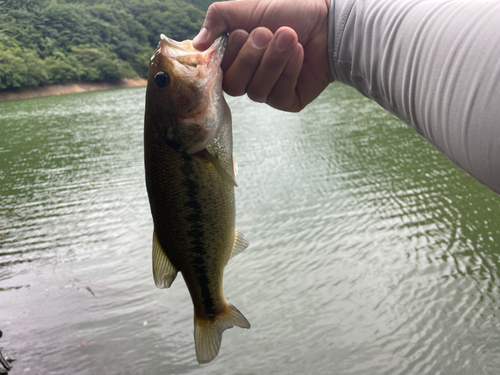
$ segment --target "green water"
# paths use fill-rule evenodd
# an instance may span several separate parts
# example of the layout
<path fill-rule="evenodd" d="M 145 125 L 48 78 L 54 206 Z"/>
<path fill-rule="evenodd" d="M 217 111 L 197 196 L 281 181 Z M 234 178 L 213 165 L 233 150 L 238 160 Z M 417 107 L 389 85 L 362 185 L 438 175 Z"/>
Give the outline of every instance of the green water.
<path fill-rule="evenodd" d="M 253 323 L 250 330 L 233 329 L 225 332 L 219 358 L 209 366 L 199 367 L 194 355 L 192 305 L 182 277 L 178 277 L 170 290 L 156 290 L 151 273 L 151 247 L 152 225 L 144 182 L 142 139 L 144 88 L 70 95 L 0 103 L 0 329 L 5 333 L 0 342 L 1 352 L 17 359 L 11 374 L 458 374 L 497 374 L 500 363 L 500 197 L 467 176 L 401 122 L 349 88 L 334 84 L 301 114 L 285 114 L 241 98 L 228 98 L 233 115 L 235 154 L 239 167 L 237 195 L 238 227 L 250 241 L 250 247 L 227 265 L 224 282 L 226 296 Z"/>

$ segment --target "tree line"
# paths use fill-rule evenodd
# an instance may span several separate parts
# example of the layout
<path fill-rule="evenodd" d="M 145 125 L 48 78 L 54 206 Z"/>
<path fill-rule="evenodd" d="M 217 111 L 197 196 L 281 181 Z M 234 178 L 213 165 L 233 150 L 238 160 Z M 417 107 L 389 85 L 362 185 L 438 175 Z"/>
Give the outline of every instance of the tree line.
<path fill-rule="evenodd" d="M 160 32 L 176 40 L 181 40 L 194 37 L 203 23 L 204 13 L 212 1 L 199 0 L 5 0 L 0 0 L 0 90 L 9 90 L 21 87 L 34 87 L 49 84 L 63 84 L 69 82 L 91 82 L 116 81 L 123 78 L 146 77 L 149 59 L 158 43 Z"/>

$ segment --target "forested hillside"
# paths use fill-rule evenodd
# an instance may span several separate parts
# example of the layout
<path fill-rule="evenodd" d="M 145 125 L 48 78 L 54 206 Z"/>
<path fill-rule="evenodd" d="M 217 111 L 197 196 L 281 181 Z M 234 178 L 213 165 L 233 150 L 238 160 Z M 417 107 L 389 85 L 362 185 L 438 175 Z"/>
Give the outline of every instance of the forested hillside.
<path fill-rule="evenodd" d="M 178 40 L 194 37 L 202 25 L 204 13 L 212 1 L 198 0 L 185 1 L 175 0 L 0 0 L 0 90 L 7 90 L 28 86 L 34 87 L 52 83 L 115 81 L 123 78 L 146 77 L 149 58 L 157 44 L 161 33 Z"/>

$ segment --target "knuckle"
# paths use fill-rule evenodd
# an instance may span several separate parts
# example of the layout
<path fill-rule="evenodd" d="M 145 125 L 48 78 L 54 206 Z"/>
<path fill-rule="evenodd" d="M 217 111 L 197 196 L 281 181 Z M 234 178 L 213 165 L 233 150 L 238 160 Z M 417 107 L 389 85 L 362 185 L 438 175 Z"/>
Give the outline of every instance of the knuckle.
<path fill-rule="evenodd" d="M 253 53 L 253 51 L 241 51 L 239 55 L 238 56 L 239 59 L 243 69 L 252 70 L 252 71 L 256 70 L 256 69 L 260 62 L 260 54 Z"/>
<path fill-rule="evenodd" d="M 223 83 L 223 88 L 224 92 L 231 96 L 241 96 L 245 94 L 245 88 L 240 87 L 239 85 L 237 86 L 225 83 Z"/>
<path fill-rule="evenodd" d="M 272 107 L 276 109 L 280 110 L 284 109 L 284 106 L 283 99 L 275 96 L 274 95 L 270 95 L 267 100 L 267 104 Z"/>
<path fill-rule="evenodd" d="M 217 28 L 221 27 L 221 24 L 225 24 L 226 22 L 223 11 L 222 7 L 224 7 L 224 3 L 212 3 L 208 8 L 205 17 L 204 25 L 210 28 Z"/>
<path fill-rule="evenodd" d="M 293 52 L 293 50 L 281 51 L 279 51 L 275 49 L 273 49 L 271 53 L 269 53 L 266 57 L 266 62 L 269 66 L 277 68 L 284 69 L 290 59 Z"/>
<path fill-rule="evenodd" d="M 293 97 L 285 95 L 277 95 L 276 93 L 272 93 L 268 98 L 266 103 L 270 106 L 276 109 L 284 111 L 296 113 L 300 111 L 300 108 L 297 107 L 295 101 L 294 103 Z"/>
<path fill-rule="evenodd" d="M 218 8 L 217 7 L 217 3 L 213 3 L 208 7 L 205 18 L 207 22 L 209 22 L 213 21 L 220 16 L 220 13 Z"/>
<path fill-rule="evenodd" d="M 265 103 L 267 100 L 267 93 L 266 93 L 261 90 L 253 90 L 251 87 L 247 89 L 247 96 L 252 100 L 259 103 Z"/>

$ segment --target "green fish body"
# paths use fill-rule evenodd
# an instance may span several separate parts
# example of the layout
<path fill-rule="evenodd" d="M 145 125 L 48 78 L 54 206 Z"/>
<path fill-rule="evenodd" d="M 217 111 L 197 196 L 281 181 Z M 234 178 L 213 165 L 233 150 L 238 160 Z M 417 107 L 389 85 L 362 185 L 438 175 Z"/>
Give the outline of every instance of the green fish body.
<path fill-rule="evenodd" d="M 228 260 L 248 246 L 248 240 L 235 228 L 234 165 L 232 153 L 232 135 L 230 110 L 222 95 L 222 72 L 220 68 L 226 37 L 220 37 L 206 52 L 198 52 L 192 46 L 190 41 L 176 42 L 162 35 L 160 43 L 151 60 L 148 77 L 144 136 L 146 183 L 154 225 L 153 246 L 153 273 L 156 285 L 160 288 L 169 288 L 178 272 L 182 272 L 193 302 L 194 310 L 194 330 L 196 354 L 199 364 L 210 362 L 218 356 L 223 331 L 235 325 L 244 328 L 250 328 L 250 324 L 242 314 L 224 298 L 222 286 L 223 272 Z"/>

